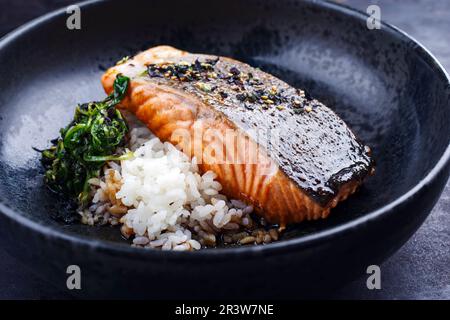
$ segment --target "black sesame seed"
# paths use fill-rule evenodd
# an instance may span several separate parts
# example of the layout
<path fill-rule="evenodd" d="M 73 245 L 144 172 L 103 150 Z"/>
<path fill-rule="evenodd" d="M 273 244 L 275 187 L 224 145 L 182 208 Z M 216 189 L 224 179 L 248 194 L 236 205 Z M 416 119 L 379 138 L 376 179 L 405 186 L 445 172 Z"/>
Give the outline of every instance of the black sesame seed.
<path fill-rule="evenodd" d="M 207 63 L 213 66 L 218 62 L 220 58 L 218 57 L 215 59 L 206 59 L 206 63 Z"/>
<path fill-rule="evenodd" d="M 310 95 L 308 91 L 304 90 L 305 96 L 305 97 L 308 101 L 313 100 L 312 96 Z"/>
<path fill-rule="evenodd" d="M 202 67 L 200 62 L 197 58 L 194 63 L 194 66 L 196 70 L 201 70 L 202 68 Z"/>
<path fill-rule="evenodd" d="M 228 94 L 225 92 L 221 91 L 219 93 L 223 100 L 224 99 L 228 97 Z"/>
<path fill-rule="evenodd" d="M 245 93 L 240 93 L 236 95 L 236 98 L 240 101 L 245 101 L 247 96 Z"/>
<path fill-rule="evenodd" d="M 240 73 L 240 72 L 236 67 L 232 67 L 231 69 L 230 67 L 230 73 L 231 73 L 235 76 L 239 75 Z"/>
<path fill-rule="evenodd" d="M 254 108 L 255 108 L 253 104 L 247 103 L 246 104 L 245 102 L 244 107 L 249 110 L 254 110 Z"/>

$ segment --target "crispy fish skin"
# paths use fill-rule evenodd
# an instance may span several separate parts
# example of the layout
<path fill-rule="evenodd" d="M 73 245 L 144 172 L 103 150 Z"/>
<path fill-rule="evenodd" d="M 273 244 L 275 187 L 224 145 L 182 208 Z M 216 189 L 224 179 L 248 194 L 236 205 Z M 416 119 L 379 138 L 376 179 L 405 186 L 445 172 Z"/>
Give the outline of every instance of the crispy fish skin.
<path fill-rule="evenodd" d="M 102 84 L 107 94 L 112 93 L 115 76 L 120 73 L 131 78 L 128 95 L 119 106 L 132 112 L 161 140 L 184 146 L 182 150 L 190 156 L 203 157 L 199 167 L 202 172 L 212 170 L 218 175 L 217 179 L 223 186 L 222 192 L 230 198 L 241 199 L 252 204 L 258 213 L 272 223 L 287 224 L 327 217 L 331 209 L 354 192 L 366 176 L 374 170 L 369 149 L 361 144 L 342 120 L 332 111 L 316 100 L 309 97 L 304 91 L 293 88 L 276 77 L 229 58 L 189 53 L 167 46 L 159 46 L 148 49 L 125 62 L 108 69 L 102 77 Z M 255 135 L 255 130 L 276 133 L 279 144 L 274 143 L 265 135 Z M 189 133 L 190 138 L 186 144 L 186 138 L 176 134 L 181 131 Z M 231 131 L 238 133 L 230 140 L 225 133 Z M 210 131 L 215 132 L 213 139 L 207 134 L 195 135 Z M 205 160 L 206 148 L 214 149 Z M 250 155 L 256 157 L 259 161 L 248 161 Z M 200 142 L 200 151 L 196 143 Z"/>

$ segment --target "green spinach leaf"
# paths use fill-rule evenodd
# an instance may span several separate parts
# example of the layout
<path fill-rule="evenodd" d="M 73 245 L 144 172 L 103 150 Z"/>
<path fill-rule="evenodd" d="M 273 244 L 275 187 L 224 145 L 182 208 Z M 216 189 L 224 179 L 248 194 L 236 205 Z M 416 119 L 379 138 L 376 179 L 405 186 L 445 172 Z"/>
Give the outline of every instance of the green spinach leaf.
<path fill-rule="evenodd" d="M 132 153 L 120 154 L 115 154 L 117 148 L 124 145 L 128 129 L 127 125 L 120 112 L 115 106 L 121 102 L 125 96 L 129 85 L 129 78 L 120 74 L 115 77 L 114 90 L 104 101 L 86 103 L 76 106 L 74 117 L 69 125 L 60 130 L 60 137 L 52 141 L 52 147 L 42 151 L 42 162 L 45 168 L 45 182 L 52 190 L 77 198 L 80 204 L 84 205 L 88 203 L 90 191 L 89 179 L 99 176 L 100 172 L 106 161 L 126 159 L 132 157 Z"/>

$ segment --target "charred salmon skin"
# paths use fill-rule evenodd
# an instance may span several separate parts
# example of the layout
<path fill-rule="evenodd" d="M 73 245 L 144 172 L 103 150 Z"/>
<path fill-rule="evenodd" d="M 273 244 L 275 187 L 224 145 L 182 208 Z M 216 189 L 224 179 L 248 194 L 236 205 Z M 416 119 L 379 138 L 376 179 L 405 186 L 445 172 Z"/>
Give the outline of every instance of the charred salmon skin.
<path fill-rule="evenodd" d="M 217 179 L 223 186 L 222 192 L 230 198 L 242 200 L 253 205 L 257 212 L 270 222 L 282 225 L 327 217 L 333 207 L 356 191 L 366 176 L 372 173 L 373 167 L 369 148 L 361 143 L 343 121 L 330 109 L 301 90 L 292 87 L 278 78 L 238 61 L 229 58 L 200 54 L 193 54 L 167 46 L 157 46 L 149 49 L 107 70 L 102 77 L 102 84 L 107 94 L 112 93 L 114 80 L 119 73 L 131 78 L 127 96 L 119 106 L 132 112 L 159 138 L 178 146 L 191 157 L 196 157 L 201 172 L 212 170 L 218 175 Z"/>

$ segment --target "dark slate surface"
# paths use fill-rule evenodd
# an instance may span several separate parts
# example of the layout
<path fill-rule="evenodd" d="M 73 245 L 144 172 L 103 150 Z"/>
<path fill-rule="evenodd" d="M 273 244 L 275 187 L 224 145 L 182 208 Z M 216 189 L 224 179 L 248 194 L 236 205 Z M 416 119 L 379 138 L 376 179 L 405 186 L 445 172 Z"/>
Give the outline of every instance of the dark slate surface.
<path fill-rule="evenodd" d="M 365 299 L 450 299 L 450 184 L 449 182 L 440 200 L 427 220 L 415 235 L 393 256 L 381 266 L 382 280 L 382 290 L 370 291 L 365 287 L 366 278 L 356 280 L 336 292 L 328 293 L 325 298 L 346 299 L 350 298 Z M 450 45 L 449 41 L 450 25 L 450 1 L 446 0 L 372 0 L 341 0 L 337 1 L 365 11 L 369 4 L 378 4 L 381 9 L 382 19 L 399 27 L 424 44 L 439 59 L 446 69 L 450 71 Z M 67 292 L 59 292 L 37 277 L 26 267 L 0 249 L 0 299 L 42 299 L 69 298 Z M 38 0 L 34 1 L 16 0 L 0 0 L 0 36 L 31 19 L 54 9 L 68 5 L 73 1 L 59 0 Z"/>

